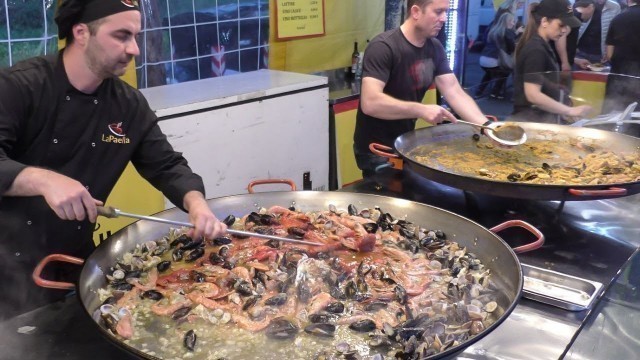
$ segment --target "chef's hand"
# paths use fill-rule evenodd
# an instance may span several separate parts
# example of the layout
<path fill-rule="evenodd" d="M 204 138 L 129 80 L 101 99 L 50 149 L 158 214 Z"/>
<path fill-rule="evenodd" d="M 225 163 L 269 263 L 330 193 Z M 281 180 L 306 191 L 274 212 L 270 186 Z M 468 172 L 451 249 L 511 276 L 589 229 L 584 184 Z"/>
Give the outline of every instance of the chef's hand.
<path fill-rule="evenodd" d="M 426 105 L 426 104 L 422 106 L 422 111 L 418 117 L 423 119 L 428 122 L 435 125 L 442 122 L 446 120 L 456 123 L 456 117 L 450 112 L 441 106 L 435 105 Z"/>
<path fill-rule="evenodd" d="M 216 218 L 209 207 L 209 206 L 202 193 L 195 191 L 189 191 L 184 197 L 184 206 L 189 214 L 189 222 L 195 226 L 195 228 L 189 230 L 188 235 L 193 238 L 196 239 L 202 236 L 209 239 L 220 237 L 226 232 L 227 226 Z"/>
<path fill-rule="evenodd" d="M 97 215 L 97 206 L 104 205 L 101 201 L 94 199 L 86 188 L 79 182 L 69 177 L 52 171 L 42 169 L 38 169 L 42 177 L 38 184 L 39 192 L 44 198 L 47 203 L 60 219 L 67 220 L 74 220 L 83 221 L 87 216 L 90 222 L 95 223 Z"/>

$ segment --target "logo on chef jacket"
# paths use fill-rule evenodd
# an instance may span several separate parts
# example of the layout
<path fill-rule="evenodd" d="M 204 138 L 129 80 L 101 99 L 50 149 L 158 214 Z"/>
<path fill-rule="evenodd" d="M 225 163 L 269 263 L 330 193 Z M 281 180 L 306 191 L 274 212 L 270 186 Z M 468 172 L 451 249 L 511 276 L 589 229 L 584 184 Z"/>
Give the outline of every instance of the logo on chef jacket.
<path fill-rule="evenodd" d="M 130 143 L 130 139 L 126 136 L 122 128 L 122 122 L 118 123 L 113 123 L 108 125 L 108 128 L 111 134 L 105 136 L 105 134 L 102 135 L 102 142 L 121 144 L 126 144 Z"/>
<path fill-rule="evenodd" d="M 121 0 L 121 3 L 126 6 L 131 7 L 138 7 L 138 1 L 136 0 Z"/>

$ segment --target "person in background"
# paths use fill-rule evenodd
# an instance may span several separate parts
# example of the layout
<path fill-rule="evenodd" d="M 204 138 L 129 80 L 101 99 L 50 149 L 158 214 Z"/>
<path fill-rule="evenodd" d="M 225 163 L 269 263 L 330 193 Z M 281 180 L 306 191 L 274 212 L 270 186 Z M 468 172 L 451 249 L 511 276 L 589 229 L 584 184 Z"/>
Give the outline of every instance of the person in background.
<path fill-rule="evenodd" d="M 640 101 L 640 7 L 637 0 L 628 0 L 628 9 L 618 15 L 612 20 L 606 40 L 607 48 L 607 58 L 610 59 L 611 69 L 607 82 L 603 107 L 603 113 L 614 111 L 623 111 L 629 103 Z"/>
<path fill-rule="evenodd" d="M 446 120 L 456 122 L 456 117 L 442 106 L 423 104 L 422 100 L 426 92 L 433 83 L 452 107 L 462 118 L 477 124 L 484 124 L 487 120 L 473 100 L 462 88 L 449 67 L 444 49 L 440 42 L 435 38 L 444 25 L 449 7 L 449 0 L 407 0 L 407 16 L 401 27 L 377 35 L 367 47 L 364 55 L 361 94 L 357 115 L 354 136 L 354 151 L 357 164 L 363 173 L 364 178 L 375 176 L 376 168 L 386 163 L 386 159 L 373 154 L 369 151 L 369 144 L 376 143 L 391 146 L 399 135 L 414 129 L 417 117 L 431 124 L 436 124 Z"/>
<path fill-rule="evenodd" d="M 549 43 L 552 40 L 556 41 L 567 32 L 570 27 L 574 27 L 580 24 L 579 20 L 573 15 L 571 4 L 566 0 L 542 0 L 541 2 L 531 4 L 529 10 L 529 19 L 524 33 L 516 47 L 516 62 L 514 78 L 514 112 L 511 117 L 513 120 L 556 123 L 560 120 L 558 116 L 567 117 L 583 117 L 592 109 L 588 106 L 571 106 L 564 103 L 566 97 L 559 84 L 559 66 L 554 53 Z"/>
<path fill-rule="evenodd" d="M 571 28 L 566 35 L 561 37 L 559 40 L 554 42 L 554 48 L 562 71 L 570 71 L 574 68 L 575 58 L 577 47 L 579 31 L 581 25 Z M 574 15 L 583 23 L 590 20 L 595 10 L 595 0 L 578 0 L 573 5 L 574 11 Z M 577 69 L 586 69 L 590 63 L 587 60 L 578 58 L 576 66 Z"/>
<path fill-rule="evenodd" d="M 585 70 L 590 63 L 606 63 L 608 60 L 606 56 L 606 46 L 605 42 L 610 25 L 613 18 L 621 12 L 620 7 L 617 2 L 610 0 L 595 0 L 594 9 L 590 17 L 587 12 L 582 14 L 582 21 L 584 21 L 580 27 L 578 36 L 577 51 L 575 58 L 574 63 Z"/>
<path fill-rule="evenodd" d="M 195 227 L 190 236 L 213 238 L 223 234 L 227 229 L 211 211 L 205 199 L 202 179 L 192 171 L 180 153 L 175 152 L 158 126 L 156 117 L 141 93 L 119 79 L 131 61 L 140 52 L 135 39 L 141 29 L 141 15 L 136 0 L 64 0 L 60 4 L 55 17 L 61 39 L 66 39 L 67 45 L 56 55 L 32 58 L 0 71 L 0 207 L 0 294 L 0 319 L 13 316 L 64 297 L 66 292 L 38 288 L 31 279 L 31 274 L 38 261 L 52 253 L 60 253 L 82 258 L 88 257 L 94 250 L 92 235 L 97 215 L 97 206 L 102 205 L 130 160 L 139 173 L 176 205 L 189 213 L 189 220 Z M 44 270 L 43 277 L 53 280 L 74 281 L 81 267 L 53 265 Z"/>
<path fill-rule="evenodd" d="M 487 85 L 493 82 L 490 95 L 492 98 L 503 99 L 507 77 L 511 74 L 513 68 L 505 68 L 500 66 L 500 50 L 511 56 L 515 50 L 516 34 L 514 30 L 516 22 L 514 15 L 506 11 L 492 27 L 488 34 L 487 42 L 483 50 L 479 59 L 479 63 L 485 72 L 475 96 L 481 96 Z"/>

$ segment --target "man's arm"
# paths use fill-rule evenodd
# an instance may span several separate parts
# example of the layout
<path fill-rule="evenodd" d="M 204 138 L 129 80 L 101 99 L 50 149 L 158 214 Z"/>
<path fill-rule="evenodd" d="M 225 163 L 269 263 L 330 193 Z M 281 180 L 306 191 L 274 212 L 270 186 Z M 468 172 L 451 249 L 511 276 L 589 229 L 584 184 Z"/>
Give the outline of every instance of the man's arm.
<path fill-rule="evenodd" d="M 455 117 L 445 109 L 437 105 L 428 105 L 416 102 L 399 100 L 382 92 L 386 83 L 372 77 L 365 77 L 362 79 L 361 94 L 361 107 L 363 112 L 370 116 L 386 120 L 394 120 L 412 118 L 421 118 L 430 123 L 435 124 L 447 120 L 455 121 Z"/>
<path fill-rule="evenodd" d="M 609 61 L 611 60 L 614 52 L 615 47 L 612 45 L 607 45 L 606 50 L 606 57 L 604 60 L 604 62 Z"/>
<path fill-rule="evenodd" d="M 454 74 L 451 73 L 442 75 L 436 77 L 436 85 L 447 101 L 452 107 L 463 119 L 478 124 L 486 123 L 487 119 L 475 102 L 464 90 L 460 85 Z"/>
<path fill-rule="evenodd" d="M 97 212 L 96 205 L 102 205 L 102 202 L 93 198 L 86 188 L 79 182 L 71 178 L 49 170 L 33 167 L 26 167 L 17 175 L 12 184 L 2 196 L 43 196 L 47 203 L 56 214 L 60 218 L 64 220 L 74 220 L 83 221 L 88 214 L 89 221 L 96 222 Z"/>
<path fill-rule="evenodd" d="M 198 238 L 202 236 L 211 239 L 221 236 L 226 232 L 227 226 L 218 220 L 211 210 L 203 194 L 198 191 L 190 191 L 185 194 L 183 202 L 183 207 L 188 211 L 190 223 L 192 223 L 195 227 L 191 232 L 190 236 L 194 238 Z"/>

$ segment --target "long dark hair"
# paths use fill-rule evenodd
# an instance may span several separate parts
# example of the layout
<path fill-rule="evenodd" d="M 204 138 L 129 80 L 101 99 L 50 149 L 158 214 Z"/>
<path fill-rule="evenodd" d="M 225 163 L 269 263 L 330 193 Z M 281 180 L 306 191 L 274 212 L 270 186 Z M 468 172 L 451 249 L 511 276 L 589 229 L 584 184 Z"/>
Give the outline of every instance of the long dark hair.
<path fill-rule="evenodd" d="M 507 30 L 507 22 L 514 17 L 513 13 L 505 12 L 500 17 L 497 22 L 493 25 L 489 31 L 488 35 L 488 39 L 493 42 L 496 46 L 500 47 L 501 42 L 504 43 L 505 34 Z"/>
<path fill-rule="evenodd" d="M 529 5 L 528 12 L 528 19 L 526 27 L 521 37 L 516 46 L 515 52 L 516 56 L 524 46 L 531 38 L 535 34 L 536 34 L 541 23 L 542 18 L 543 17 L 535 13 L 536 8 L 537 8 L 539 3 L 533 3 Z"/>

